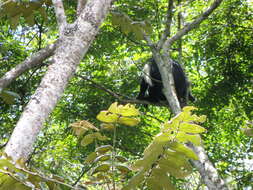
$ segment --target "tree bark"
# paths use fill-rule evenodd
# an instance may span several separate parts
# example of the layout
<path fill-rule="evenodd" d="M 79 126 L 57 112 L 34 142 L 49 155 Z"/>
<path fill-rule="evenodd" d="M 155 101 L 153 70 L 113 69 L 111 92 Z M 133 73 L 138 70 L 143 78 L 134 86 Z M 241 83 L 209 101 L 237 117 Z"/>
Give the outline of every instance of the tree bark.
<path fill-rule="evenodd" d="M 194 150 L 194 151 L 198 156 L 199 160 L 190 160 L 190 161 L 192 164 L 199 172 L 203 181 L 208 188 L 210 190 L 228 190 L 228 188 L 224 181 L 223 180 L 219 175 L 217 170 L 213 165 L 209 159 L 203 147 L 202 146 L 198 146 L 198 147 L 191 144 L 188 144 L 188 146 Z"/>
<path fill-rule="evenodd" d="M 98 32 L 99 28 L 107 13 L 111 4 L 112 0 L 89 0 L 87 4 L 74 24 L 67 26 L 63 30 L 62 36 L 60 38 L 59 47 L 57 48 L 53 57 L 53 62 L 49 67 L 38 88 L 31 98 L 28 104 L 25 108 L 17 124 L 5 149 L 7 155 L 11 156 L 14 161 L 21 159 L 26 160 L 32 151 L 32 148 L 38 134 L 42 128 L 44 122 L 48 117 L 48 116 L 54 108 L 57 102 L 61 96 L 70 78 L 74 73 L 78 65 Z"/>
<path fill-rule="evenodd" d="M 2 89 L 6 88 L 9 84 L 23 73 L 28 70 L 34 67 L 39 66 L 43 63 L 43 61 L 47 59 L 48 57 L 52 56 L 58 44 L 58 41 L 54 42 L 56 43 L 50 45 L 43 49 L 42 49 L 30 57 L 26 59 L 23 63 L 18 64 L 17 66 L 6 73 L 5 74 L 5 75 L 0 78 L 0 89 Z"/>

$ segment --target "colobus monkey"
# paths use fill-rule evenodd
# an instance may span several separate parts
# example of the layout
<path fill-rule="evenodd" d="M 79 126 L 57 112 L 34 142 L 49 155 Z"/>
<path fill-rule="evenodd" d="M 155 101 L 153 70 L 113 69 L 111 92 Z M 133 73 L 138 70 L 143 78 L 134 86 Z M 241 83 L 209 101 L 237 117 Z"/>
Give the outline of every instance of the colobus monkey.
<path fill-rule="evenodd" d="M 163 87 L 161 79 L 161 76 L 158 67 L 153 58 L 149 59 L 149 63 L 144 66 L 143 73 L 144 73 L 141 80 L 139 96 L 138 94 L 137 99 L 142 100 L 144 100 L 155 103 L 162 101 L 166 101 L 166 98 L 162 91 Z M 183 107 L 187 105 L 188 98 L 191 101 L 195 101 L 195 99 L 192 95 L 190 91 L 189 86 L 190 86 L 187 78 L 180 64 L 174 61 L 172 63 L 172 72 L 174 80 L 175 88 L 177 96 L 178 99 L 181 107 Z"/>

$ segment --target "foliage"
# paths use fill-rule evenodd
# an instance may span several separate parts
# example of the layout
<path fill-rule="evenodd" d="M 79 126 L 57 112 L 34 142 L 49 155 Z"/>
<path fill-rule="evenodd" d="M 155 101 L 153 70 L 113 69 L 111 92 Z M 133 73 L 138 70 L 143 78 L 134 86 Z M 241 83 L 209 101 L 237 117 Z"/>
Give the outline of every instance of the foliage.
<path fill-rule="evenodd" d="M 60 178 L 56 176 L 51 176 L 51 178 L 47 178 L 47 177 L 35 172 L 32 172 L 28 170 L 23 166 L 23 162 L 21 160 L 16 163 L 13 163 L 12 160 L 5 155 L 1 155 L 0 160 L 0 182 L 1 184 L 0 189 L 3 190 L 9 189 L 18 190 L 40 189 L 44 190 L 48 189 L 53 190 L 67 189 L 71 189 L 71 186 L 67 186 L 69 185 L 62 183 L 63 179 Z"/>
<path fill-rule="evenodd" d="M 46 21 L 46 19 L 47 17 L 44 5 L 51 5 L 51 1 L 50 0 L 36 1 L 16 1 L 3 0 L 5 1 L 1 1 L 0 8 L 1 12 L 0 13 L 0 18 L 5 16 L 10 20 L 11 26 L 14 29 L 18 26 L 20 18 L 23 17 L 28 25 L 32 27 L 35 23 L 35 14 L 33 13 L 37 12 L 42 16 L 43 16 Z"/>
<path fill-rule="evenodd" d="M 206 130 L 198 125 L 193 123 L 206 121 L 204 116 L 199 117 L 191 114 L 191 111 L 195 109 L 194 107 L 185 107 L 182 112 L 173 118 L 167 123 L 165 123 L 159 134 L 155 136 L 153 140 L 145 150 L 144 153 L 144 157 L 136 162 L 133 167 L 138 172 L 129 182 L 124 188 L 125 190 L 130 189 L 134 189 L 138 186 L 142 186 L 145 184 L 151 189 L 174 189 L 170 181 L 169 176 L 173 176 L 177 178 L 184 178 L 192 172 L 192 168 L 188 161 L 190 159 L 198 160 L 197 155 L 189 148 L 184 144 L 190 142 L 199 147 L 201 139 L 198 134 L 203 132 Z"/>
<path fill-rule="evenodd" d="M 182 55 L 178 52 L 180 48 L 179 43 L 175 43 L 171 52 L 173 59 L 181 60 L 192 84 L 192 90 L 197 99 L 193 106 L 199 107 L 196 113 L 207 116 L 207 120 L 202 126 L 207 129 L 207 133 L 202 134 L 203 143 L 211 159 L 221 175 L 228 182 L 232 189 L 238 189 L 251 188 L 253 181 L 251 162 L 253 158 L 252 142 L 251 137 L 246 136 L 251 128 L 251 123 L 253 115 L 252 109 L 253 105 L 252 80 L 253 45 L 252 28 L 253 8 L 252 1 L 230 0 L 223 2 L 221 6 L 201 25 L 182 39 Z M 84 163 L 88 155 L 92 153 L 96 147 L 107 145 L 113 146 L 113 135 L 114 125 L 110 123 L 103 123 L 98 131 L 94 129 L 76 131 L 72 126 L 75 136 L 68 126 L 78 120 L 88 121 L 94 126 L 100 126 L 96 118 L 100 110 L 111 105 L 115 98 L 98 88 L 90 82 L 74 75 L 62 98 L 46 123 L 44 129 L 40 134 L 33 153 L 29 161 L 29 165 L 37 168 L 46 175 L 54 174 L 60 176 L 67 182 L 71 184 L 78 181 L 80 185 L 87 181 L 87 175 L 82 171 L 89 171 L 91 163 Z M 96 83 L 100 84 L 125 98 L 134 98 L 138 93 L 138 85 L 142 67 L 150 56 L 150 48 L 141 40 L 139 26 L 146 23 L 149 28 L 152 40 L 158 41 L 165 27 L 167 1 L 153 1 L 119 0 L 114 2 L 114 13 L 110 14 L 102 26 L 99 33 L 77 71 L 79 76 L 84 76 Z M 5 9 L 1 5 L 0 30 L 0 76 L 4 74 L 34 52 L 52 42 L 58 37 L 56 20 L 54 15 L 52 6 L 41 6 L 46 12 L 46 18 L 38 9 L 34 12 L 30 7 L 20 13 L 19 5 L 15 4 L 15 8 Z M 141 115 L 138 127 L 130 127 L 117 124 L 117 154 L 126 158 L 131 162 L 142 157 L 142 152 L 152 140 L 153 136 L 159 133 L 161 124 L 170 119 L 171 113 L 166 108 L 153 106 L 145 107 L 138 105 Z M 20 98 L 16 98 L 13 104 L 8 104 L 0 98 L 0 148 L 4 147 L 22 111 L 39 83 L 41 77 L 47 69 L 48 61 L 42 67 L 33 69 L 25 73 L 10 85 L 6 90 L 19 94 Z M 189 23 L 212 2 L 199 0 L 189 1 L 182 0 L 180 6 L 175 0 L 172 24 L 172 35 L 178 31 L 178 12 L 182 14 L 184 24 Z M 180 190 L 190 190 L 202 186 L 199 176 L 194 175 L 191 179 L 175 179 L 172 174 L 170 178 L 172 184 Z M 74 20 L 75 16 L 76 1 L 64 1 L 65 10 L 68 16 L 68 21 Z M 90 144 L 84 146 L 86 141 L 82 141 L 83 137 L 95 133 Z M 25 15 L 36 20 L 32 28 L 27 20 Z M 108 138 L 104 141 L 100 141 L 98 133 Z M 15 29 L 10 27 L 10 23 L 19 24 Z M 18 17 L 9 17 L 8 15 L 18 13 Z M 95 185 L 96 189 L 103 188 L 102 185 Z M 20 3 L 21 1 L 10 1 L 14 3 Z M 43 1 L 29 1 L 42 3 Z M 125 182 L 131 177 L 127 176 Z M 27 1 L 22 1 L 24 5 Z"/>
<path fill-rule="evenodd" d="M 130 19 L 127 15 L 120 13 L 115 12 L 113 13 L 112 14 L 112 24 L 118 26 L 120 26 L 121 31 L 126 34 L 126 35 L 130 33 L 134 33 L 137 40 L 143 40 L 144 38 L 143 33 L 144 35 L 144 32 L 149 35 L 152 33 L 152 28 L 151 24 L 147 21 L 139 22 L 135 22 Z"/>
<path fill-rule="evenodd" d="M 192 173 L 192 168 L 187 159 L 193 159 L 198 160 L 197 155 L 189 148 L 184 144 L 190 142 L 199 147 L 201 141 L 199 133 L 205 132 L 205 129 L 195 123 L 204 123 L 206 117 L 204 116 L 198 117 L 190 112 L 196 108 L 192 107 L 185 107 L 182 112 L 165 124 L 160 133 L 156 136 L 154 138 L 150 145 L 145 149 L 143 158 L 135 163 L 132 168 L 138 172 L 123 189 L 133 189 L 138 186 L 145 184 L 152 189 L 162 188 L 169 189 L 173 189 L 169 176 L 173 176 L 177 178 L 184 178 Z M 86 171 L 90 170 L 93 177 L 89 184 L 94 184 L 98 181 L 103 181 L 108 184 L 112 183 L 115 187 L 115 175 L 119 176 L 118 171 L 121 175 L 126 174 L 132 170 L 127 165 L 123 165 L 121 162 L 126 162 L 127 158 L 116 154 L 116 128 L 122 124 L 130 126 L 135 126 L 140 121 L 136 117 L 140 115 L 139 111 L 133 106 L 129 104 L 125 105 L 118 105 L 117 102 L 111 105 L 108 110 L 102 111 L 97 115 L 97 119 L 105 123 L 101 125 L 101 130 L 114 130 L 114 139 L 113 146 L 107 145 L 98 146 L 95 151 L 88 155 L 85 161 L 86 164 L 90 164 L 92 166 Z M 81 143 L 83 147 L 96 141 L 106 140 L 107 138 L 101 135 L 100 130 L 87 121 L 81 121 L 70 124 L 75 134 L 80 138 L 82 138 Z M 156 187 L 159 181 L 160 186 Z M 87 135 L 86 132 L 92 132 Z"/>
<path fill-rule="evenodd" d="M 104 181 L 104 183 L 108 185 L 111 184 L 115 187 L 116 176 L 118 177 L 126 174 L 131 171 L 128 166 L 123 164 L 128 159 L 123 156 L 117 154 L 116 150 L 116 128 L 120 126 L 121 124 L 129 126 L 134 126 L 138 124 L 139 120 L 137 117 L 140 115 L 139 111 L 132 105 L 128 104 L 123 106 L 115 102 L 107 109 L 109 110 L 102 111 L 97 115 L 97 119 L 104 122 L 101 126 L 101 130 L 105 130 L 114 131 L 113 142 L 113 146 L 109 145 L 105 145 L 99 146 L 95 149 L 95 152 L 90 153 L 86 158 L 83 163 L 92 165 L 87 169 L 91 171 L 90 175 L 93 176 L 89 184 L 96 184 L 97 181 Z M 107 137 L 101 135 L 100 130 L 93 125 L 87 121 L 80 121 L 74 123 L 70 125 L 76 135 L 80 138 L 82 138 L 81 143 L 82 146 L 86 146 L 96 141 L 102 141 L 107 140 Z M 86 132 L 91 132 L 90 134 L 86 135 Z"/>

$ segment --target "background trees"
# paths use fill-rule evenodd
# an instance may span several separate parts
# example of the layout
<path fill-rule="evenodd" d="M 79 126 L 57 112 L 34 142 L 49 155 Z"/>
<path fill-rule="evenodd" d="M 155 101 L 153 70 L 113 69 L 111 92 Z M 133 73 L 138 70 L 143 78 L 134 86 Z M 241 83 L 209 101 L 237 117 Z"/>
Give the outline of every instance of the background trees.
<path fill-rule="evenodd" d="M 252 182 L 252 170 L 248 163 L 252 162 L 252 141 L 241 132 L 241 128 L 252 119 L 252 42 L 252 3 L 248 1 L 231 0 L 224 1 L 214 13 L 197 28 L 173 44 L 171 56 L 183 64 L 192 84 L 193 93 L 199 100 L 193 105 L 199 108 L 198 113 L 207 115 L 208 120 L 204 123 L 207 133 L 203 135 L 204 144 L 210 159 L 214 162 L 222 177 L 227 180 L 234 189 L 242 189 L 250 186 Z M 161 36 L 166 18 L 167 6 L 168 2 L 151 0 L 145 1 L 130 1 L 122 0 L 114 3 L 112 12 L 103 23 L 98 34 L 78 68 L 77 72 L 70 82 L 55 110 L 51 114 L 37 140 L 33 153 L 29 158 L 29 165 L 38 168 L 46 173 L 58 174 L 71 183 L 80 177 L 82 167 L 87 167 L 82 160 L 94 149 L 94 144 L 83 148 L 71 131 L 70 124 L 78 120 L 87 120 L 99 126 L 96 116 L 100 111 L 108 107 L 116 98 L 104 90 L 101 86 L 113 92 L 122 99 L 135 98 L 138 93 L 139 75 L 144 64 L 151 54 L 150 48 L 141 37 L 137 28 L 144 20 L 147 31 L 151 30 L 151 39 L 157 41 Z M 47 14 L 41 9 L 36 8 L 24 10 L 9 8 L 1 11 L 0 54 L 1 63 L 0 68 L 1 76 L 31 55 L 43 48 L 57 39 L 58 34 L 56 21 L 53 8 L 50 2 L 46 2 L 48 6 L 44 9 Z M 4 99 L 0 99 L 1 144 L 3 145 L 7 142 L 22 111 L 34 92 L 51 61 L 46 59 L 42 64 L 25 72 L 7 87 L 9 91 L 17 93 L 20 97 L 13 101 L 12 96 L 1 95 Z M 170 111 L 163 107 L 151 106 L 147 109 L 139 104 L 139 109 L 147 114 L 142 116 L 141 124 L 132 128 L 123 127 L 116 132 L 119 139 L 118 147 L 122 154 L 132 159 L 141 155 L 144 149 L 151 140 L 153 135 L 157 134 L 162 123 L 172 117 Z M 172 21 L 172 36 L 178 29 L 188 24 L 205 9 L 212 2 L 202 1 L 174 1 L 174 17 Z M 69 23 L 75 20 L 77 3 L 72 1 L 64 1 L 65 11 Z M 137 24 L 131 29 L 126 21 L 119 25 L 115 23 L 115 18 L 124 18 L 118 13 L 126 15 Z M 187 180 L 178 182 L 178 188 L 185 189 L 195 189 L 185 183 L 192 183 Z M 18 13 L 23 12 L 28 14 L 21 17 Z M 1 7 L 9 4 L 6 0 Z M 30 14 L 33 9 L 37 10 L 34 14 Z M 9 19 L 6 21 L 6 13 Z M 12 104 L 6 101 L 6 97 Z"/>

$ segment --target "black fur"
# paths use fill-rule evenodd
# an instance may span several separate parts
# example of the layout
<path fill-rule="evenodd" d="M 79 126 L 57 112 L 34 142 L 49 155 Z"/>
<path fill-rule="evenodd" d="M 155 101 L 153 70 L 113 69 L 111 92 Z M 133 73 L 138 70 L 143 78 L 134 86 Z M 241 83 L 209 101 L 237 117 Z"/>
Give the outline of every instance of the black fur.
<path fill-rule="evenodd" d="M 163 87 L 161 79 L 161 76 L 157 65 L 153 59 L 150 59 L 150 63 L 145 65 L 144 70 L 144 74 L 142 77 L 140 87 L 140 92 L 138 96 L 137 95 L 137 99 L 142 100 L 144 100 L 155 103 L 166 100 L 166 98 L 162 91 Z M 189 88 L 189 83 L 185 74 L 180 64 L 174 61 L 172 63 L 172 73 L 174 78 L 176 94 L 181 106 L 182 107 L 186 106 L 188 100 L 193 101 L 195 101 L 195 99 L 192 95 Z"/>

